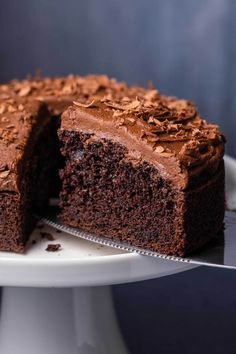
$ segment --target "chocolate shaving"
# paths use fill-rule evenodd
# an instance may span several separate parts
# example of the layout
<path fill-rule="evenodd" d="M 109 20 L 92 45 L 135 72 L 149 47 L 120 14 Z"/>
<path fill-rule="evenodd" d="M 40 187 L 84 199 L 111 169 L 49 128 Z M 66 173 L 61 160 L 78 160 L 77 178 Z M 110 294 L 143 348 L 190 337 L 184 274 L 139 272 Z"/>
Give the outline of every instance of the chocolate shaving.
<path fill-rule="evenodd" d="M 158 97 L 158 91 L 155 89 L 151 90 L 149 90 L 144 96 L 146 100 L 151 101 L 156 100 Z"/>
<path fill-rule="evenodd" d="M 164 152 L 164 148 L 161 146 L 156 146 L 155 148 L 155 152 L 160 153 Z"/>
<path fill-rule="evenodd" d="M 17 108 L 11 105 L 8 106 L 8 111 L 9 113 L 13 113 L 17 111 Z"/>
<path fill-rule="evenodd" d="M 161 156 L 166 157 L 172 157 L 174 154 L 170 152 L 163 152 L 162 151 Z"/>
<path fill-rule="evenodd" d="M 155 142 L 159 140 L 158 136 L 152 135 L 154 136 L 149 135 L 146 137 L 147 141 L 153 143 L 151 142 Z"/>
<path fill-rule="evenodd" d="M 8 170 L 0 172 L 0 179 L 4 179 L 7 178 L 10 173 L 10 170 Z"/>
<path fill-rule="evenodd" d="M 25 110 L 24 109 L 24 108 L 23 104 L 19 104 L 18 106 L 18 110 L 21 111 Z"/>
<path fill-rule="evenodd" d="M 79 107 L 88 108 L 92 107 L 96 107 L 99 101 L 97 100 L 92 100 L 90 103 L 86 104 L 76 101 L 73 101 L 73 104 Z"/>
<path fill-rule="evenodd" d="M 115 117 L 119 117 L 123 115 L 123 112 L 114 110 L 113 113 L 114 118 Z"/>
<path fill-rule="evenodd" d="M 2 114 L 6 111 L 6 107 L 3 103 L 0 107 L 0 114 Z"/>
<path fill-rule="evenodd" d="M 129 111 L 136 110 L 140 105 L 140 104 L 139 100 L 135 99 L 137 100 L 132 101 L 129 103 L 124 102 L 124 104 L 123 105 L 116 103 L 112 101 L 107 101 L 105 100 L 103 101 L 106 106 L 123 111 Z"/>
<path fill-rule="evenodd" d="M 6 123 L 10 121 L 9 120 L 7 117 L 3 116 L 1 119 L 1 121 Z"/>
<path fill-rule="evenodd" d="M 22 97 L 29 95 L 29 94 L 31 91 L 31 87 L 29 86 L 25 86 L 27 87 L 23 87 L 18 93 L 19 96 Z"/>
<path fill-rule="evenodd" d="M 45 250 L 49 252 L 55 252 L 61 250 L 61 244 L 48 244 L 46 249 Z"/>
<path fill-rule="evenodd" d="M 0 161 L 0 172 L 8 170 L 7 169 L 7 165 L 5 163 L 1 163 Z"/>

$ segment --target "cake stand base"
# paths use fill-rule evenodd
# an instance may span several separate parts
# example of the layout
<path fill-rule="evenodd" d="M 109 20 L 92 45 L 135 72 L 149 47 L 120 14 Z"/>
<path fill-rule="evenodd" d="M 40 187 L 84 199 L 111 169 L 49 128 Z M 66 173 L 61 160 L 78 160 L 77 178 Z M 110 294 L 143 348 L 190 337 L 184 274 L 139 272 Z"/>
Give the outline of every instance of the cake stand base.
<path fill-rule="evenodd" d="M 0 327 L 0 353 L 9 354 L 87 354 L 127 354 L 128 352 L 124 345 L 116 319 L 112 299 L 110 288 L 108 285 L 101 287 L 86 287 L 61 289 L 49 288 L 22 288 L 6 287 L 3 289 L 1 318 Z"/>

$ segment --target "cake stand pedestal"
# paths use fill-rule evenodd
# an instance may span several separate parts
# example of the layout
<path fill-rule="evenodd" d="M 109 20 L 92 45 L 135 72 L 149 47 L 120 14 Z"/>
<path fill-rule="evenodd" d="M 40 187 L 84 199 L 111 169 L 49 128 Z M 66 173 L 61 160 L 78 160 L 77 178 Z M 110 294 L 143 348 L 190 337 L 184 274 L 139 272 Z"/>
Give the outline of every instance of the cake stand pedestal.
<path fill-rule="evenodd" d="M 122 354 L 127 353 L 115 317 L 109 285 L 102 287 L 84 287 L 71 289 L 33 288 L 4 288 L 3 295 L 0 334 L 0 352 L 6 354 L 43 354 L 75 354 L 79 353 L 84 354 L 103 354 L 107 353 Z"/>
<path fill-rule="evenodd" d="M 37 243 L 30 246 L 25 255 L 18 255 L 0 252 L 0 283 L 3 287 L 0 326 L 0 353 L 9 354 L 119 354 L 127 354 L 128 352 L 122 338 L 114 311 L 110 285 L 115 284 L 155 278 L 184 271 L 192 268 L 196 265 L 159 259 L 132 254 L 102 246 L 67 235 L 59 234 L 49 227 L 44 226 L 43 232 L 48 232 L 56 238 L 53 242 L 41 238 L 39 228 L 34 231 L 32 238 L 37 239 Z M 60 243 L 62 250 L 54 253 L 44 251 L 48 243 Z"/>

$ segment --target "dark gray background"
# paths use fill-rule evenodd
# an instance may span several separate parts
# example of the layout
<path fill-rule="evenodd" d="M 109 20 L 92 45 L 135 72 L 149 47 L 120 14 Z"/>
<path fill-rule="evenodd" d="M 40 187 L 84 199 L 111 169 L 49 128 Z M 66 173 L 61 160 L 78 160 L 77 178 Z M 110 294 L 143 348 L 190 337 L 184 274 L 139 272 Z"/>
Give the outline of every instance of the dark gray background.
<path fill-rule="evenodd" d="M 0 0 L 0 81 L 6 81 L 13 78 L 22 78 L 40 68 L 44 75 L 61 75 L 71 73 L 85 74 L 90 73 L 104 73 L 132 83 L 144 84 L 151 79 L 162 92 L 195 100 L 203 116 L 220 124 L 228 139 L 227 152 L 236 157 L 236 1 L 232 0 L 113 0 L 64 1 L 60 0 Z M 232 271 L 201 268 L 181 274 L 151 281 L 114 287 L 114 295 L 118 314 L 124 335 L 132 354 L 174 353 L 217 353 L 228 354 L 236 352 L 235 330 L 236 320 L 236 272 Z"/>

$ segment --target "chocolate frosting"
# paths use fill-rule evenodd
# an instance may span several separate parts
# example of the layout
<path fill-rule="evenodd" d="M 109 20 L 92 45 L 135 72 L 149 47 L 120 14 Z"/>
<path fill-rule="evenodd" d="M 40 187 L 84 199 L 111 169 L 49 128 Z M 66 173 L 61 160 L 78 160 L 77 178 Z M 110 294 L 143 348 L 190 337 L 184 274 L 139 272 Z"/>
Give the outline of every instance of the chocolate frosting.
<path fill-rule="evenodd" d="M 42 121 L 38 120 L 40 107 L 45 104 L 52 115 L 60 115 L 67 107 L 71 105 L 62 116 L 62 129 L 71 130 L 80 130 L 92 133 L 95 137 L 105 137 L 121 143 L 127 147 L 129 152 L 126 158 L 135 163 L 147 161 L 156 166 L 163 174 L 168 176 L 180 188 L 187 188 L 191 179 L 195 178 L 204 171 L 214 174 L 223 155 L 225 139 L 216 125 L 208 123 L 200 117 L 193 103 L 188 101 L 161 95 L 156 89 L 146 89 L 136 86 L 129 86 L 123 82 L 119 82 L 104 75 L 99 76 L 91 75 L 84 77 L 71 75 L 67 77 L 23 80 L 15 80 L 0 86 L 0 190 L 17 190 L 17 166 L 22 157 L 25 145 L 32 129 L 35 124 L 42 125 Z"/>
<path fill-rule="evenodd" d="M 96 94 L 103 95 L 111 91 L 114 91 L 118 89 L 122 90 L 122 87 L 126 88 L 126 84 L 121 82 L 119 83 L 114 79 L 110 79 L 104 75 L 89 75 L 84 77 L 72 75 L 66 77 L 48 78 L 42 78 L 38 77 L 25 80 L 14 80 L 6 84 L 0 85 L 0 99 L 1 101 L 11 97 L 34 99 L 35 100 L 46 103 L 51 114 L 56 115 L 61 114 L 64 109 L 76 99 L 79 98 L 81 102 L 85 102 L 91 97 Z"/>

